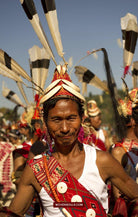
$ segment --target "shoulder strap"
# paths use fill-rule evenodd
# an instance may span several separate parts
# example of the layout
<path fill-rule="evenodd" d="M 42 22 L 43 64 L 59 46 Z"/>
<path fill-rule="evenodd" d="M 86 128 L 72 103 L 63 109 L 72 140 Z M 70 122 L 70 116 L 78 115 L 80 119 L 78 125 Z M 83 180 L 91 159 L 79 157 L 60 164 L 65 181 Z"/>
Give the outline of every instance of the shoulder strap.
<path fill-rule="evenodd" d="M 79 183 L 77 179 L 76 179 L 66 170 L 60 165 L 54 157 L 47 155 L 46 156 L 47 160 L 47 164 L 51 180 L 55 191 L 58 196 L 60 202 L 65 204 L 66 203 L 71 203 L 72 205 L 68 206 L 67 209 L 73 217 L 82 216 L 86 216 L 87 209 L 93 212 L 95 212 L 95 216 L 106 216 L 106 214 L 101 204 L 98 199 L 91 194 L 84 186 Z M 56 201 L 52 192 L 49 185 L 48 179 L 46 176 L 43 159 L 43 157 L 39 158 L 41 159 L 34 160 L 29 162 L 30 167 L 31 167 L 37 179 L 41 186 L 43 186 L 48 194 L 50 195 L 52 199 L 56 202 Z M 83 202 L 83 206 L 77 206 L 75 202 L 75 206 L 72 206 L 73 204 L 75 196 L 77 196 L 76 199 L 79 196 L 80 201 L 77 202 Z M 63 191 L 61 190 L 62 188 L 63 186 Z"/>

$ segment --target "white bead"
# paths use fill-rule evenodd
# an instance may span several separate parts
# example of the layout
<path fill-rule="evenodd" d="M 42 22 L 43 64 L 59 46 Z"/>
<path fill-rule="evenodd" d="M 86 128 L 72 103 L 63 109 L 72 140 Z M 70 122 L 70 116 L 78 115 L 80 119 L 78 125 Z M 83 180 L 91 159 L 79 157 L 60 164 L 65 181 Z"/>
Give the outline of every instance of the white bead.
<path fill-rule="evenodd" d="M 63 194 L 67 191 L 67 187 L 66 183 L 63 182 L 59 182 L 57 185 L 57 191 L 62 194 Z"/>
<path fill-rule="evenodd" d="M 78 195 L 74 195 L 71 199 L 71 202 L 82 202 L 82 198 Z"/>
<path fill-rule="evenodd" d="M 35 159 L 39 159 L 43 156 L 41 154 L 39 155 L 37 155 L 33 158 Z"/>
<path fill-rule="evenodd" d="M 86 217 L 95 217 L 96 215 L 95 210 L 91 208 L 87 210 L 86 213 Z"/>

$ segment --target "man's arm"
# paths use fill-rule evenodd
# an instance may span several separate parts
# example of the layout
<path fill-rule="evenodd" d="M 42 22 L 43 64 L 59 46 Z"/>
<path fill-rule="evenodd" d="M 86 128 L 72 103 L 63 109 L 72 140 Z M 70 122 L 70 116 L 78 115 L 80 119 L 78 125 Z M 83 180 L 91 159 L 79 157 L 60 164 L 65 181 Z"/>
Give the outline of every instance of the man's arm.
<path fill-rule="evenodd" d="M 100 174 L 104 182 L 105 181 L 110 180 L 112 183 L 114 185 L 123 193 L 130 199 L 132 200 L 136 198 L 138 198 L 138 184 L 130 177 L 127 174 L 124 170 L 123 168 L 117 160 L 110 154 L 106 152 L 100 152 L 100 150 L 97 154 L 97 165 L 99 169 Z"/>
<path fill-rule="evenodd" d="M 122 158 L 125 152 L 124 151 L 122 147 L 115 147 L 117 148 L 113 148 L 111 153 L 113 157 L 115 157 L 117 161 L 121 164 L 122 160 Z M 113 194 L 115 201 L 121 196 L 121 194 L 118 188 L 116 188 L 113 184 L 112 187 Z"/>
<path fill-rule="evenodd" d="M 14 162 L 13 160 L 14 164 L 13 176 L 14 182 L 17 186 L 18 185 L 20 180 L 20 177 L 25 167 L 26 161 L 26 160 L 22 155 L 17 152 L 15 152 L 14 155 Z"/>
<path fill-rule="evenodd" d="M 103 130 L 103 131 L 105 138 L 105 145 L 107 150 L 109 151 L 111 145 L 109 139 L 108 132 L 105 130 Z"/>
<path fill-rule="evenodd" d="M 27 165 L 25 168 L 23 173 L 21 177 L 19 185 L 18 190 L 14 198 L 9 207 L 10 210 L 15 213 L 19 215 L 24 215 L 30 206 L 35 192 L 34 183 L 36 180 L 30 167 Z"/>

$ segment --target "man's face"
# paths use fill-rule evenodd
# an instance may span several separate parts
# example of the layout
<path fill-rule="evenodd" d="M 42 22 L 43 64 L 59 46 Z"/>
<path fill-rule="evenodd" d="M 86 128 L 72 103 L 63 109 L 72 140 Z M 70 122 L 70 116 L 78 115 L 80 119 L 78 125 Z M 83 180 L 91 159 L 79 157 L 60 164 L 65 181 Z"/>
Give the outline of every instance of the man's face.
<path fill-rule="evenodd" d="M 9 140 L 12 144 L 16 144 L 17 143 L 17 139 L 14 137 L 10 136 L 9 139 Z"/>
<path fill-rule="evenodd" d="M 100 128 L 101 122 L 101 114 L 96 115 L 98 116 L 91 116 L 90 119 L 91 124 L 96 130 Z"/>
<path fill-rule="evenodd" d="M 54 108 L 50 109 L 48 113 L 47 126 L 49 132 L 52 137 L 55 141 L 55 143 L 58 147 L 63 148 L 68 146 L 72 146 L 72 144 L 76 141 L 80 127 L 81 121 L 81 119 L 78 112 L 78 107 L 77 103 L 71 100 L 64 100 L 62 99 L 57 102 Z"/>
<path fill-rule="evenodd" d="M 36 130 L 41 128 L 41 124 L 39 122 L 35 122 L 34 127 Z"/>
<path fill-rule="evenodd" d="M 24 128 L 20 128 L 19 131 L 22 135 L 27 136 L 28 132 L 28 129 Z"/>

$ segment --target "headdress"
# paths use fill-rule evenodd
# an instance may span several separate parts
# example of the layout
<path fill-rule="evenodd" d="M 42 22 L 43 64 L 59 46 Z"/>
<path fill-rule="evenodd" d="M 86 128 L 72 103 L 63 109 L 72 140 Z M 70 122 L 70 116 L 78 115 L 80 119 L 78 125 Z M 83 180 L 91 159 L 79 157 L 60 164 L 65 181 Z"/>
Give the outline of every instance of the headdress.
<path fill-rule="evenodd" d="M 135 108 L 138 102 L 138 88 L 136 88 L 132 89 L 132 90 L 128 92 L 127 96 L 123 99 L 119 99 L 118 102 L 118 106 L 119 104 L 118 108 L 119 114 L 125 118 L 126 120 L 126 125 L 129 126 L 130 124 L 130 119 L 132 116 L 132 109 Z"/>
<path fill-rule="evenodd" d="M 82 93 L 83 95 L 86 91 L 87 94 L 87 84 L 92 85 L 95 87 L 100 89 L 106 92 L 109 92 L 108 89 L 107 85 L 105 81 L 103 81 L 98 77 L 91 71 L 87 68 L 83 66 L 82 66 L 78 65 L 80 66 L 75 66 L 75 74 L 77 77 L 80 83 L 81 81 L 82 85 Z"/>
<path fill-rule="evenodd" d="M 128 72 L 130 66 L 132 62 L 133 57 L 135 50 L 137 41 L 138 33 L 137 17 L 130 13 L 128 13 L 123 17 L 121 17 L 121 28 L 122 32 L 123 46 L 123 51 L 124 69 L 124 78 Z"/>
<path fill-rule="evenodd" d="M 130 92 L 129 90 L 129 95 L 130 99 L 132 102 L 132 108 L 136 108 L 134 107 L 138 106 L 138 88 L 136 88 L 132 89 Z"/>
<path fill-rule="evenodd" d="M 31 119 L 31 125 L 32 125 L 36 122 L 42 123 L 41 116 L 42 118 L 42 107 L 40 105 L 40 99 L 39 95 L 36 94 L 35 97 L 35 102 L 36 104 L 34 108 L 34 113 Z"/>
<path fill-rule="evenodd" d="M 97 101 L 91 100 L 87 102 L 87 112 L 89 116 L 96 116 L 101 113 L 101 111 L 98 107 L 96 102 Z"/>
<path fill-rule="evenodd" d="M 62 97 L 64 96 L 70 98 L 74 98 L 78 99 L 82 102 L 86 101 L 85 100 L 85 98 L 80 94 L 80 90 L 79 87 L 73 84 L 70 77 L 67 72 L 67 67 L 65 64 L 64 66 L 58 65 L 55 70 L 54 73 L 54 75 L 51 84 L 46 88 L 44 96 L 41 98 L 40 103 L 42 103 L 46 101 L 51 98 L 56 97 Z"/>
<path fill-rule="evenodd" d="M 17 94 L 8 88 L 4 85 L 4 83 L 3 81 L 2 88 L 2 93 L 4 97 L 13 102 L 17 105 L 25 107 L 24 106 L 24 105 L 22 101 L 20 99 Z"/>
<path fill-rule="evenodd" d="M 132 114 L 132 102 L 129 98 L 125 97 L 124 101 L 123 99 L 119 99 L 118 102 L 119 105 L 118 108 L 120 115 L 124 116 L 125 117 L 133 115 Z"/>
<path fill-rule="evenodd" d="M 30 128 L 29 124 L 27 123 L 19 122 L 18 125 L 19 128 Z"/>

